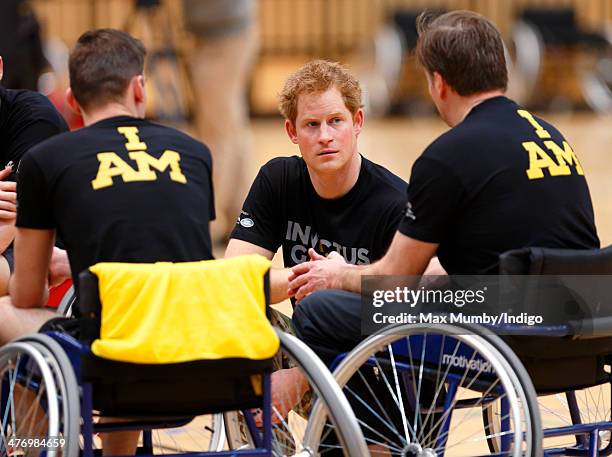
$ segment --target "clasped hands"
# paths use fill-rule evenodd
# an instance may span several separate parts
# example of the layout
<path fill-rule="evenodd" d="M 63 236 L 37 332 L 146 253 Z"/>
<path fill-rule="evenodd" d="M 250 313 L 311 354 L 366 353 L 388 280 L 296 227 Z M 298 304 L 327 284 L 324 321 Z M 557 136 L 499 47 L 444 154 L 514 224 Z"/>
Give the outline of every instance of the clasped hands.
<path fill-rule="evenodd" d="M 332 251 L 326 256 L 317 253 L 314 249 L 310 248 L 308 251 L 310 261 L 299 264 L 292 268 L 292 273 L 289 277 L 288 292 L 289 297 L 294 297 L 297 303 L 307 296 L 316 291 L 322 289 L 329 289 L 340 288 L 338 277 L 340 272 L 347 264 L 344 258 L 337 251 Z"/>

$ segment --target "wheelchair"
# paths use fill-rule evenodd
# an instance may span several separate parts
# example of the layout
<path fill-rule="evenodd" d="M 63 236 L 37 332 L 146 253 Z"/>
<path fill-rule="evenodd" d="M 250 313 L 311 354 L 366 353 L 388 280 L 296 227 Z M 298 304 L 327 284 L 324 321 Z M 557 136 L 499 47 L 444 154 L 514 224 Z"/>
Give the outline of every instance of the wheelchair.
<path fill-rule="evenodd" d="M 437 324 L 403 324 L 391 326 L 367 338 L 349 353 L 339 355 L 332 366 L 334 376 L 343 389 L 357 416 L 369 446 L 376 444 L 385 447 L 392 456 L 538 456 L 542 455 L 603 456 L 612 454 L 611 380 L 612 328 L 610 316 L 586 316 L 558 325 L 528 326 L 510 325 L 505 328 L 457 323 Z M 511 275 L 548 275 L 612 275 L 612 246 L 601 250 L 581 251 L 532 248 L 511 251 L 500 256 L 500 274 Z M 325 413 L 318 408 L 310 417 L 314 424 L 324 424 Z"/>
<path fill-rule="evenodd" d="M 109 315 L 122 308 L 112 307 L 113 299 L 124 293 L 121 276 L 114 270 L 131 264 L 98 264 L 96 273 L 84 272 L 79 277 L 79 301 L 78 336 L 55 331 L 27 336 L 0 347 L 0 456 L 58 455 L 69 457 L 97 455 L 97 434 L 132 430 L 143 431 L 137 455 L 259 456 L 320 455 L 320 437 L 307 431 L 300 447 L 289 452 L 276 442 L 273 426 L 270 385 L 271 358 L 232 356 L 231 346 L 246 347 L 246 343 L 266 339 L 264 334 L 243 335 L 244 341 L 225 338 L 216 349 L 231 355 L 224 357 L 151 364 L 149 357 L 168 354 L 156 352 L 163 337 L 147 340 L 152 346 L 130 346 L 129 341 L 112 339 L 116 336 L 105 322 L 116 323 Z M 303 369 L 314 392 L 314 405 L 321 403 L 329 418 L 322 427 L 337 437 L 337 448 L 344 456 L 369 456 L 361 431 L 346 399 L 326 367 L 306 346 L 294 337 L 275 331 L 269 326 L 267 337 L 277 341 L 277 345 Z M 135 270 L 128 270 L 129 276 L 137 278 L 137 294 L 144 293 L 146 284 L 154 289 L 173 282 L 188 264 L 203 266 L 221 273 L 228 273 L 233 294 L 244 298 L 233 310 L 254 316 L 245 306 L 253 292 L 267 306 L 269 296 L 268 261 L 263 274 L 259 255 L 241 258 L 179 264 L 132 264 Z M 226 449 L 222 411 L 240 410 L 247 425 L 245 432 L 253 446 L 247 449 Z M 128 303 L 135 309 L 119 313 L 115 318 L 132 322 L 139 317 L 138 301 Z M 141 355 L 145 360 L 128 361 L 116 359 L 113 352 L 116 348 Z M 160 266 L 170 270 L 170 279 L 151 274 L 151 269 Z M 184 309 L 173 312 L 162 306 L 163 318 L 176 319 Z M 193 304 L 202 304 L 196 293 L 180 295 Z M 254 408 L 261 408 L 263 425 L 255 425 Z M 241 290 L 241 281 L 246 277 L 250 286 L 250 292 Z M 137 337 L 145 324 L 136 323 L 132 337 Z M 243 323 L 254 319 L 245 319 L 235 327 L 244 330 Z M 192 283 L 208 276 L 193 276 Z M 101 355 L 103 344 L 110 357 Z M 165 305 L 166 294 L 156 304 Z M 211 310 L 213 316 L 222 311 L 215 308 Z M 204 303 L 209 306 L 226 306 L 215 303 Z"/>

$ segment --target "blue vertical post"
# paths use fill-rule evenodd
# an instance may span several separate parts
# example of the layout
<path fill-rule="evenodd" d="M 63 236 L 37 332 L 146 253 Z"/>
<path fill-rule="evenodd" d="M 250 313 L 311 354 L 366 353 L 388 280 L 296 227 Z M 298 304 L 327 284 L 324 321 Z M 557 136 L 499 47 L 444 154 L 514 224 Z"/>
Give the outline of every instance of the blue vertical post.
<path fill-rule="evenodd" d="M 570 391 L 565 394 L 567 399 L 570 416 L 573 425 L 577 425 L 582 424 L 579 406 L 576 397 L 575 391 Z M 585 435 L 576 435 L 576 445 L 582 447 L 583 449 L 586 448 L 587 440 Z"/>
<path fill-rule="evenodd" d="M 595 429 L 590 433 L 589 446 L 589 454 L 588 452 L 589 457 L 597 457 L 599 453 L 599 429 Z"/>
<path fill-rule="evenodd" d="M 501 451 L 504 452 L 510 451 L 512 442 L 511 437 L 510 431 L 511 426 L 510 415 L 510 403 L 507 397 L 505 395 L 501 400 Z M 515 424 L 516 428 L 520 426 L 520 424 Z"/>
<path fill-rule="evenodd" d="M 147 454 L 152 455 L 153 453 L 152 432 L 150 429 L 146 429 L 148 430 L 143 430 L 143 452 Z"/>
<path fill-rule="evenodd" d="M 452 418 L 452 412 L 450 408 L 454 400 L 457 393 L 458 383 L 455 381 L 450 381 L 448 387 L 444 402 L 444 412 L 448 412 L 447 416 L 440 425 L 440 429 L 437 436 L 435 448 L 440 450 L 438 454 L 443 457 L 444 451 Z"/>
<path fill-rule="evenodd" d="M 272 406 L 271 383 L 271 378 L 270 374 L 266 373 L 263 378 L 263 408 L 264 430 L 263 442 L 265 448 L 269 453 L 266 455 L 272 456 Z"/>
<path fill-rule="evenodd" d="M 83 435 L 84 442 L 83 457 L 93 457 L 93 423 L 92 412 L 93 408 L 92 399 L 92 387 L 91 383 L 83 383 L 82 388 L 82 403 Z"/>

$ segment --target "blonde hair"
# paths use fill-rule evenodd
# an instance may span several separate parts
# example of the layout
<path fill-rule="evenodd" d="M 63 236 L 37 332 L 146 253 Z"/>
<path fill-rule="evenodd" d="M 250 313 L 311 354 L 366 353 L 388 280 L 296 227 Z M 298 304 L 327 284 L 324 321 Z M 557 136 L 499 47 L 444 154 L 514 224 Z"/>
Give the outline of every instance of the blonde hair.
<path fill-rule="evenodd" d="M 304 65 L 288 78 L 283 89 L 279 95 L 279 112 L 287 119 L 295 124 L 297 113 L 297 107 L 298 99 L 301 94 L 314 94 L 324 92 L 335 86 L 341 94 L 346 106 L 353 115 L 362 107 L 361 99 L 362 91 L 358 81 L 348 70 L 345 66 L 337 62 L 322 60 L 314 60 Z"/>

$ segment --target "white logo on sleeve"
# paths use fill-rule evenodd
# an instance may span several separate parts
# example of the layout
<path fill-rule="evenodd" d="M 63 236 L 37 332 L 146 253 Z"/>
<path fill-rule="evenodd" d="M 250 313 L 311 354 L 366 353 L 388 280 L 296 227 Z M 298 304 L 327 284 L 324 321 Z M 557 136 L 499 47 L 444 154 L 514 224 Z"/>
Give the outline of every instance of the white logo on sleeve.
<path fill-rule="evenodd" d="M 407 202 L 405 209 L 405 217 L 408 218 L 412 220 L 416 220 L 416 217 L 413 211 L 412 206 L 410 202 Z"/>
<path fill-rule="evenodd" d="M 240 219 L 240 225 L 245 228 L 250 228 L 254 226 L 254 222 L 253 219 L 246 217 L 248 218 L 244 218 Z"/>
<path fill-rule="evenodd" d="M 249 213 L 244 211 L 245 210 L 241 210 L 240 214 L 237 218 L 236 223 L 240 225 L 245 228 L 250 228 L 254 226 L 255 224 L 253 219 L 251 218 Z"/>

